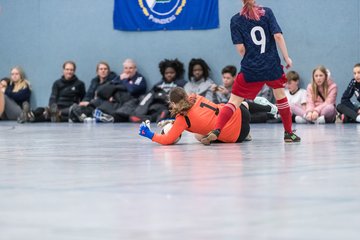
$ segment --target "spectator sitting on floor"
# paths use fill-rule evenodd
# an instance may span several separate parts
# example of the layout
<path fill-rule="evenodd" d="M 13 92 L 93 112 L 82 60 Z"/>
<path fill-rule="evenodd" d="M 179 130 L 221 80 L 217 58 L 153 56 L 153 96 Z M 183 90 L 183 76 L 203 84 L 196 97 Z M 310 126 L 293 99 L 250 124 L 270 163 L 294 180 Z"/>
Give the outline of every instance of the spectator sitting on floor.
<path fill-rule="evenodd" d="M 168 93 L 175 87 L 183 87 L 187 82 L 183 79 L 184 71 L 184 64 L 177 59 L 171 60 L 165 59 L 159 63 L 159 69 L 162 76 L 161 81 L 154 85 L 154 87 L 148 92 L 134 111 L 134 115 L 130 117 L 130 122 L 141 122 L 147 119 L 153 122 L 157 122 L 163 119 L 170 117 L 170 112 L 168 111 L 169 105 Z"/>
<path fill-rule="evenodd" d="M 213 93 L 211 90 L 211 86 L 213 86 L 214 82 L 209 76 L 210 74 L 210 69 L 208 65 L 203 59 L 199 58 L 197 59 L 193 58 L 189 63 L 188 72 L 188 76 L 189 80 L 184 87 L 185 91 L 189 94 L 194 93 L 203 96 L 211 101 L 213 100 Z"/>
<path fill-rule="evenodd" d="M 0 119 L 5 120 L 18 120 L 22 114 L 22 108 L 29 108 L 29 105 L 31 93 L 30 84 L 26 77 L 24 72 L 21 67 L 17 66 L 11 69 L 11 75 L 9 84 L 5 88 L 5 82 L 8 83 L 6 79 L 2 79 L 2 82 L 0 92 Z"/>
<path fill-rule="evenodd" d="M 220 103 L 225 103 L 229 100 L 233 84 L 237 73 L 237 69 L 236 67 L 232 65 L 227 65 L 229 66 L 225 66 L 222 70 L 222 85 L 219 85 L 213 84 L 210 89 L 213 93 L 213 97 L 212 101 L 217 104 Z"/>
<path fill-rule="evenodd" d="M 354 95 L 358 103 L 360 102 L 360 63 L 357 63 L 353 68 L 353 78 L 348 85 L 347 89 L 344 92 L 341 99 L 341 103 L 337 105 L 337 109 L 340 114 L 342 122 L 344 123 L 353 122 L 359 123 L 360 121 L 360 110 L 359 106 L 356 106 L 351 100 L 351 99 Z"/>
<path fill-rule="evenodd" d="M 97 97 L 97 93 L 99 89 L 107 84 L 111 83 L 111 81 L 117 77 L 116 73 L 112 72 L 108 63 L 103 61 L 102 61 L 97 64 L 96 69 L 96 76 L 92 80 L 83 100 L 78 104 L 73 104 L 71 108 L 70 116 L 71 122 L 83 122 L 85 118 L 89 117 L 94 118 L 93 114 L 96 107 L 100 106 L 104 101 L 108 101 Z"/>
<path fill-rule="evenodd" d="M 323 66 L 318 66 L 313 70 L 312 77 L 312 81 L 309 85 L 308 83 L 307 92 L 306 119 L 310 122 L 322 124 L 327 123 L 334 123 L 336 119 L 337 112 L 335 107 L 337 92 L 337 86 L 330 77 L 329 71 Z"/>
<path fill-rule="evenodd" d="M 134 60 L 130 59 L 126 59 L 123 63 L 123 71 L 121 74 L 111 81 L 111 83 L 100 87 L 97 93 L 98 98 L 105 100 L 96 109 L 94 114 L 98 121 L 103 122 L 128 122 L 130 115 L 132 115 L 140 100 L 146 92 L 147 83 L 145 77 L 138 72 L 136 64 Z"/>
<path fill-rule="evenodd" d="M 53 84 L 48 107 L 42 107 L 36 108 L 33 112 L 28 108 L 24 108 L 21 116 L 20 123 L 29 122 L 45 122 L 49 121 L 54 122 L 68 122 L 69 118 L 70 107 L 75 103 L 79 103 L 85 95 L 85 84 L 80 80 L 79 80 L 75 74 L 76 68 L 75 62 L 71 61 L 65 61 L 62 67 L 63 69 L 63 74 L 60 79 L 56 80 Z"/>
<path fill-rule="evenodd" d="M 286 75 L 288 81 L 286 85 L 285 93 L 289 103 L 292 114 L 293 122 L 300 123 L 307 123 L 306 116 L 306 94 L 307 94 L 305 89 L 300 88 L 300 78 L 299 74 L 295 71 L 289 71 Z"/>

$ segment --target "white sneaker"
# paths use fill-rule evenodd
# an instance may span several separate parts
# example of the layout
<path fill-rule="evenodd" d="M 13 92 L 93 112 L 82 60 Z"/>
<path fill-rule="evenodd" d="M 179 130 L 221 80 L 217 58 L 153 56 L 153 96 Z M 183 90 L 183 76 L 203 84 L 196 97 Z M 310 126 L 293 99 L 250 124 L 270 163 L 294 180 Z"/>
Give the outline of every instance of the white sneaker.
<path fill-rule="evenodd" d="M 252 141 L 252 135 L 251 137 L 250 132 L 244 140 L 245 141 Z"/>
<path fill-rule="evenodd" d="M 356 122 L 360 122 L 360 116 L 359 114 L 356 118 Z"/>
<path fill-rule="evenodd" d="M 308 121 L 304 118 L 300 116 L 296 116 L 295 118 L 295 122 L 299 124 L 306 124 L 307 122 Z"/>
<path fill-rule="evenodd" d="M 323 116 L 321 116 L 317 118 L 316 123 L 319 124 L 325 124 L 325 117 Z"/>
<path fill-rule="evenodd" d="M 266 106 L 270 106 L 271 108 L 271 109 L 270 113 L 274 115 L 275 116 L 277 114 L 278 110 L 278 108 L 273 104 L 265 98 L 263 97 L 256 97 L 254 100 L 255 103 Z"/>
<path fill-rule="evenodd" d="M 100 110 L 96 108 L 93 113 L 93 116 L 96 120 L 96 122 L 113 123 L 114 121 L 114 119 L 112 115 L 104 113 Z"/>

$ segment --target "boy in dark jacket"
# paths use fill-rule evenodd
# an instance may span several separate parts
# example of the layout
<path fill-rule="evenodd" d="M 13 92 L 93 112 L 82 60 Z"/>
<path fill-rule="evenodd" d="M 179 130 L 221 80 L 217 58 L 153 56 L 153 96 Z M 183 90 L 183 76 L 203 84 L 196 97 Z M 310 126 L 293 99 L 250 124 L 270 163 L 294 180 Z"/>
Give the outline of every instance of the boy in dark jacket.
<path fill-rule="evenodd" d="M 360 63 L 356 63 L 353 69 L 354 78 L 350 81 L 350 82 L 341 99 L 341 103 L 337 105 L 337 110 L 341 115 L 341 120 L 345 123 L 350 122 L 354 122 L 359 123 L 360 121 L 360 109 L 351 102 L 351 97 L 355 96 L 357 101 L 360 102 Z"/>

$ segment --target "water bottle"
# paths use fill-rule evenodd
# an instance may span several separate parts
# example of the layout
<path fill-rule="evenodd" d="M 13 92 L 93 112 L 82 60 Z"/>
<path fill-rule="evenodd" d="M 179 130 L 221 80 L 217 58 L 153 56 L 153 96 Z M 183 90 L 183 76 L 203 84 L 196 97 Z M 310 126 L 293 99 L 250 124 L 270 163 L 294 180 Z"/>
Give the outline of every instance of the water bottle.
<path fill-rule="evenodd" d="M 96 123 L 96 119 L 94 118 L 88 117 L 84 119 L 84 123 L 90 124 L 95 123 Z"/>

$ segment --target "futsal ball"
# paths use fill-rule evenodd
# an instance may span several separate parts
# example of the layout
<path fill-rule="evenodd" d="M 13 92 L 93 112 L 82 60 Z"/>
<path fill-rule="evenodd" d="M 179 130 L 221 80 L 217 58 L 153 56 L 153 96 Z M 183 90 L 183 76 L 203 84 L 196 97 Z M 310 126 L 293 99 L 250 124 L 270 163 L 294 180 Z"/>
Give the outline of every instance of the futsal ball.
<path fill-rule="evenodd" d="M 173 125 L 173 123 L 169 123 L 171 122 L 168 123 L 164 126 L 163 127 L 161 131 L 162 136 L 163 135 L 168 133 L 172 127 Z M 176 144 L 181 138 L 181 134 L 174 142 L 173 144 Z"/>

